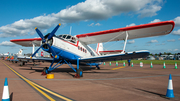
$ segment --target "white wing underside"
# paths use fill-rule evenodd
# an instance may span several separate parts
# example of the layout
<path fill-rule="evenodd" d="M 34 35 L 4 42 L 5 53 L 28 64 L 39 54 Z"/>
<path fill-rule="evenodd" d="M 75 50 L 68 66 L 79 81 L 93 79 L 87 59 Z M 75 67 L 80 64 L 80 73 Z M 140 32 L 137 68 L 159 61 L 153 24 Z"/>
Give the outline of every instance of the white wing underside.
<path fill-rule="evenodd" d="M 123 28 L 116 29 L 103 31 L 98 32 L 90 33 L 85 34 L 77 35 L 76 36 L 80 41 L 86 44 L 102 43 L 104 42 L 117 41 L 124 40 L 126 37 L 126 30 L 128 33 L 128 39 L 133 39 L 147 37 L 151 37 L 156 36 L 165 35 L 170 33 L 174 27 L 174 22 L 172 21 L 165 21 L 163 22 L 153 23 L 141 25 L 136 26 L 132 26 Z"/>

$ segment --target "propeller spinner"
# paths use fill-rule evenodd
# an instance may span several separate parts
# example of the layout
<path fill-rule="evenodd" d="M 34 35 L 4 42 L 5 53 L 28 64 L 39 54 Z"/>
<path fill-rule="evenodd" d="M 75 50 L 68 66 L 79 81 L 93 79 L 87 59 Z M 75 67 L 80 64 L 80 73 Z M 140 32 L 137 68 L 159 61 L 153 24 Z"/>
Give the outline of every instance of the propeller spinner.
<path fill-rule="evenodd" d="M 54 29 L 53 31 L 45 36 L 44 37 L 40 30 L 36 27 L 35 29 L 39 36 L 41 37 L 42 41 L 42 45 L 35 51 L 31 57 L 32 58 L 40 49 L 41 48 L 47 46 L 45 47 L 49 48 L 49 50 L 52 54 L 54 58 L 58 59 L 59 58 L 51 47 L 48 42 L 51 38 L 52 40 L 52 38 L 55 34 L 56 30 L 57 31 L 61 24 L 59 23 Z"/>

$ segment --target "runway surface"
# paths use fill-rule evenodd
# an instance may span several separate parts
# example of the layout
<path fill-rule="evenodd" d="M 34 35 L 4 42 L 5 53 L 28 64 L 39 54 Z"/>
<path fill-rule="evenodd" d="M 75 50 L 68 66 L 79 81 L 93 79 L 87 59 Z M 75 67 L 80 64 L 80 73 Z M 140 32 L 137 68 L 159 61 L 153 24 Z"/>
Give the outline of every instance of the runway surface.
<path fill-rule="evenodd" d="M 178 69 L 174 69 L 174 65 L 166 65 L 166 69 L 163 69 L 163 65 L 153 65 L 153 68 L 150 68 L 150 65 L 144 65 L 142 68 L 138 65 L 134 65 L 133 67 L 129 66 L 123 66 L 123 64 L 119 64 L 117 67 L 114 63 L 110 66 L 107 62 L 106 65 L 100 64 L 101 70 L 97 70 L 94 68 L 84 67 L 80 67 L 84 70 L 82 78 L 72 78 L 75 74 L 73 70 L 67 65 L 63 65 L 52 72 L 56 78 L 52 79 L 46 79 L 46 76 L 41 76 L 42 68 L 47 67 L 51 64 L 49 63 L 38 63 L 34 67 L 32 63 L 28 63 L 24 66 L 20 67 L 18 63 L 12 63 L 4 60 L 0 60 L 0 96 L 2 99 L 2 95 L 5 76 L 8 80 L 9 91 L 12 101 L 44 101 L 55 100 L 59 101 L 63 100 L 92 101 L 118 101 L 122 100 L 129 101 L 140 101 L 144 100 L 149 101 L 167 101 L 170 99 L 165 98 L 166 93 L 169 79 L 169 74 L 172 74 L 173 87 L 175 98 L 169 100 L 176 101 L 180 101 L 180 66 L 178 66 Z"/>

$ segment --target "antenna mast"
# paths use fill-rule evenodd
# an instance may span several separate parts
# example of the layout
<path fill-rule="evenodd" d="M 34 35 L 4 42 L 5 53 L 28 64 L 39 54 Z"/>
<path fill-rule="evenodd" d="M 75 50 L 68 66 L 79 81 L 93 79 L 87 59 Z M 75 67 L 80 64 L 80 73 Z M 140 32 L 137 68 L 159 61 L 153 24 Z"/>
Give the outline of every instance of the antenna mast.
<path fill-rule="evenodd" d="M 71 35 L 71 32 L 72 26 L 70 26 L 70 30 L 69 34 Z"/>

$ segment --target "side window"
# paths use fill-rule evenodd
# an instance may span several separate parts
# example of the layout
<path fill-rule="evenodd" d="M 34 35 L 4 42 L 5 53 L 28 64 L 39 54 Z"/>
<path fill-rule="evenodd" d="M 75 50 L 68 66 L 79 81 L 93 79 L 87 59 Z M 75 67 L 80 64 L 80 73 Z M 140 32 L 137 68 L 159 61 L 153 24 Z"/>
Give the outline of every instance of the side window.
<path fill-rule="evenodd" d="M 78 50 L 80 50 L 80 47 L 78 45 Z"/>
<path fill-rule="evenodd" d="M 73 37 L 71 37 L 71 42 L 76 43 L 76 39 Z"/>

